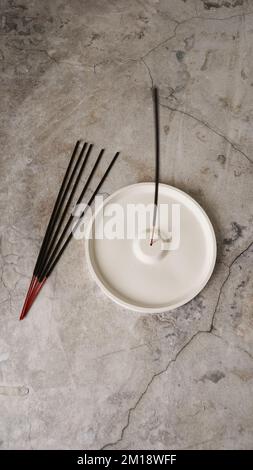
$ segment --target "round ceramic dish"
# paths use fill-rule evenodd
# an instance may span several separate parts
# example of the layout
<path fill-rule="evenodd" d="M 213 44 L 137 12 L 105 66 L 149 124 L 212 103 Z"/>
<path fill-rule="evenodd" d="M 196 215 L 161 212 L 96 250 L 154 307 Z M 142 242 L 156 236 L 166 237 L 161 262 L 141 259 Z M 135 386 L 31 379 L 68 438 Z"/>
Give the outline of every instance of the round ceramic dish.
<path fill-rule="evenodd" d="M 94 237 L 94 231 L 105 225 L 108 220 L 109 209 L 111 204 L 120 204 L 125 215 L 129 204 L 152 204 L 154 196 L 154 183 L 141 183 L 125 187 L 117 191 L 106 199 L 93 216 L 89 229 L 89 236 L 86 240 L 86 250 L 88 265 L 92 275 L 97 283 L 108 297 L 122 306 L 132 310 L 147 313 L 157 313 L 170 310 L 183 305 L 192 299 L 203 289 L 210 277 L 214 268 L 216 257 L 216 241 L 214 231 L 209 219 L 199 204 L 187 194 L 177 188 L 163 184 L 159 184 L 159 204 L 166 204 L 169 216 L 169 222 L 164 220 L 161 212 L 159 223 L 159 233 L 156 232 L 156 242 L 150 247 L 150 233 L 143 239 L 132 238 L 116 239 L 105 238 L 101 239 Z M 169 233 L 168 228 L 172 221 L 172 208 L 175 204 L 180 206 L 180 240 L 178 248 L 171 250 L 165 249 L 164 241 Z"/>

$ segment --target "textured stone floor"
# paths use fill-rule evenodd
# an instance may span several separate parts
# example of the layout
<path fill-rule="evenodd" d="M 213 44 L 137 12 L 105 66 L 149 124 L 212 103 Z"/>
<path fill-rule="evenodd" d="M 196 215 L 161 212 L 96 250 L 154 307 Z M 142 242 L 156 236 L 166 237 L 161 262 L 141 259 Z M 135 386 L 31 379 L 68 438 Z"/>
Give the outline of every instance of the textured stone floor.
<path fill-rule="evenodd" d="M 0 445 L 5 449 L 73 448 L 144 449 L 206 449 L 253 449 L 253 346 L 252 269 L 253 65 L 253 3 L 249 0 L 127 0 L 57 0 L 51 1 L 1 0 L 1 38 L 0 55 L 1 77 L 1 151 L 0 194 L 1 214 L 0 369 Z M 172 312 L 146 316 L 124 310 L 105 297 L 90 277 L 86 266 L 83 242 L 74 242 L 62 260 L 27 319 L 19 323 L 18 316 L 42 236 L 73 144 L 78 137 L 85 137 L 108 149 L 108 157 L 120 148 L 122 157 L 104 186 L 104 192 L 111 193 L 124 185 L 153 179 L 154 167 L 151 87 L 154 82 L 159 86 L 161 98 L 162 180 L 188 192 L 204 207 L 214 224 L 218 242 L 218 258 L 213 277 L 200 295 L 188 304 Z"/>

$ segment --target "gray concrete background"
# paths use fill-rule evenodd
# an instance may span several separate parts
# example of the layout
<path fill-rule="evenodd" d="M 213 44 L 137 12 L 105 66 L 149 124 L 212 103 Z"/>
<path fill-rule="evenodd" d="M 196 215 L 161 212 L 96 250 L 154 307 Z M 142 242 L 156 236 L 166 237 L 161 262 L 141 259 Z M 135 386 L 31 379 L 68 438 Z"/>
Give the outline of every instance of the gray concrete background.
<path fill-rule="evenodd" d="M 253 51 L 253 2 L 249 0 L 153 0 L 141 1 L 57 0 L 51 1 L 1 0 L 1 40 L 0 55 L 1 77 L 1 158 L 0 189 L 1 219 L 0 402 L 0 444 L 3 449 L 97 448 L 132 449 L 206 449 L 253 449 L 253 356 L 252 267 Z M 214 225 L 218 241 L 218 258 L 214 274 L 205 289 L 190 303 L 172 312 L 146 316 L 123 310 L 105 297 L 90 277 L 84 258 L 83 243 L 74 242 L 61 261 L 27 319 L 20 323 L 18 317 L 40 243 L 73 144 L 77 138 L 84 137 L 108 149 L 108 157 L 118 149 L 122 151 L 120 160 L 104 186 L 104 192 L 110 193 L 126 184 L 152 180 L 154 173 L 152 100 L 150 88 L 154 82 L 159 86 L 161 95 L 162 181 L 176 186 L 192 195 L 206 210 Z"/>

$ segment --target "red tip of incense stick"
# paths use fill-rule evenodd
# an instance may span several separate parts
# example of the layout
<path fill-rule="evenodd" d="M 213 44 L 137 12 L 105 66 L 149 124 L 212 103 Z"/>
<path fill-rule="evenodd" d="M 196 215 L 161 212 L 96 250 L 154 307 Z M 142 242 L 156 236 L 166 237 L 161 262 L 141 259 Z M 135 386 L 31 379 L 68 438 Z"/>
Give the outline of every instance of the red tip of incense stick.
<path fill-rule="evenodd" d="M 19 320 L 23 320 L 25 317 L 28 310 L 27 307 L 25 308 L 23 308 L 20 316 Z"/>
<path fill-rule="evenodd" d="M 36 281 L 36 278 L 33 274 L 33 276 L 30 283 L 25 299 L 20 316 L 21 318 L 22 316 L 24 311 L 29 300 L 31 292 L 32 292 L 34 285 Z"/>
<path fill-rule="evenodd" d="M 39 282 L 36 278 L 32 291 L 30 293 L 29 298 L 28 298 L 26 303 L 23 308 L 20 316 L 20 320 L 23 320 L 27 314 L 35 300 L 40 291 L 44 284 L 47 278 L 44 278 L 43 281 Z"/>

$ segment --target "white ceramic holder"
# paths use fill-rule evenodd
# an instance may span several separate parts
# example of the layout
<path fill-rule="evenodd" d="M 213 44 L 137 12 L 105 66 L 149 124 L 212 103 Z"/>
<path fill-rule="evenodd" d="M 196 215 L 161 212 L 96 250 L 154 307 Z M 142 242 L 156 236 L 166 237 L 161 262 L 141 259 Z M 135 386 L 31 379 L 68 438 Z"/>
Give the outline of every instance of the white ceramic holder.
<path fill-rule="evenodd" d="M 173 203 L 180 205 L 180 242 L 178 248 L 172 251 L 168 249 L 171 234 L 168 234 L 168 227 L 162 217 L 159 218 L 159 226 L 155 231 L 154 244 L 150 246 L 151 227 L 147 229 L 144 238 L 120 239 L 94 238 L 94 231 L 107 221 L 106 210 L 110 204 L 120 204 L 126 214 L 127 204 L 153 204 L 155 183 L 141 183 L 121 188 L 106 199 L 93 216 L 89 229 L 89 236 L 86 241 L 86 252 L 89 269 L 96 282 L 111 299 L 126 308 L 144 313 L 157 313 L 174 309 L 185 304 L 195 297 L 204 287 L 208 281 L 213 271 L 216 258 L 216 241 L 214 231 L 210 221 L 203 209 L 194 199 L 184 192 L 174 187 L 159 183 L 159 204 L 166 204 L 170 215 Z"/>

